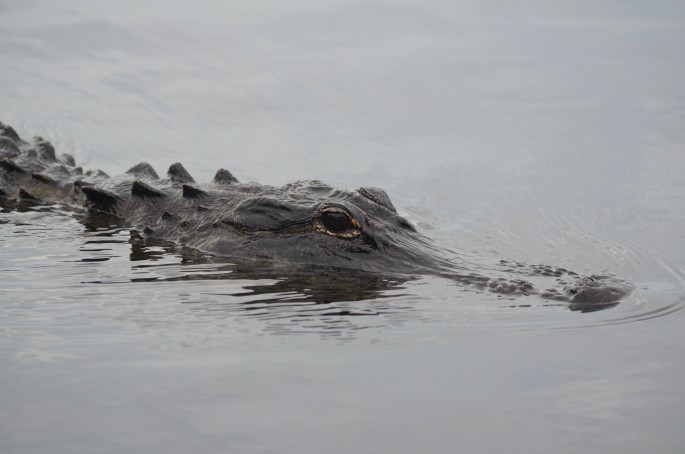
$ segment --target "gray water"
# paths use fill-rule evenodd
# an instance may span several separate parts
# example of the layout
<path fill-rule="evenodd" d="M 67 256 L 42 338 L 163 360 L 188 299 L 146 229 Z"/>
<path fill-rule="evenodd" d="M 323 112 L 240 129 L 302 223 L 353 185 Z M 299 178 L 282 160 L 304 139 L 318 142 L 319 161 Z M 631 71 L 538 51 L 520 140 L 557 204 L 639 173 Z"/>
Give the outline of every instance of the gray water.
<path fill-rule="evenodd" d="M 586 314 L 536 296 L 511 299 L 466 289 L 445 279 L 429 277 L 362 288 L 352 280 L 347 292 L 321 289 L 312 281 L 242 274 L 222 260 L 193 261 L 179 251 L 131 246 L 127 229 L 88 230 L 64 207 L 0 214 L 0 453 L 167 452 L 295 453 L 458 452 L 573 453 L 680 453 L 684 450 L 685 289 L 685 7 L 682 2 L 418 1 L 163 2 L 5 1 L 0 1 L 0 119 L 26 137 L 39 133 L 83 165 L 116 174 L 143 160 L 161 170 L 180 160 L 198 181 L 208 181 L 219 166 L 230 169 L 240 180 L 278 185 L 300 179 L 319 179 L 339 187 L 383 186 L 401 213 L 443 248 L 455 250 L 468 266 L 487 270 L 503 260 L 560 266 L 582 274 L 609 273 L 634 284 L 637 290 L 616 307 Z"/>

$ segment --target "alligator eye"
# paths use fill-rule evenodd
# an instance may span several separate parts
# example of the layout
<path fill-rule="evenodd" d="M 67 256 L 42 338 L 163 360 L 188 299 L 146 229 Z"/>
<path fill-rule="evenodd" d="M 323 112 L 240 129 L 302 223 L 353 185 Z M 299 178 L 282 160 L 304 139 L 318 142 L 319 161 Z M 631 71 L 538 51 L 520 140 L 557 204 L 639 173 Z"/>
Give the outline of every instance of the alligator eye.
<path fill-rule="evenodd" d="M 348 230 L 352 229 L 354 227 L 351 222 L 349 217 L 343 212 L 330 211 L 322 213 L 321 220 L 325 228 L 333 233 L 343 233 Z"/>
<path fill-rule="evenodd" d="M 350 238 L 358 236 L 360 233 L 360 224 L 344 210 L 337 208 L 328 208 L 321 212 L 319 216 L 320 228 L 323 232 L 337 237 Z"/>

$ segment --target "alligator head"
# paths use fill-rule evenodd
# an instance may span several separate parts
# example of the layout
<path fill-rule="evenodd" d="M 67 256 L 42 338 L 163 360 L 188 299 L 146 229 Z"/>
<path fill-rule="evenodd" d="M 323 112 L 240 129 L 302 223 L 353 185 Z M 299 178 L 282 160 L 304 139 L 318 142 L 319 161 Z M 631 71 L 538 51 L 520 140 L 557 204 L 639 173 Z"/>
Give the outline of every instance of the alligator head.
<path fill-rule="evenodd" d="M 388 273 L 424 273 L 429 269 L 438 270 L 437 249 L 404 218 L 399 215 L 385 192 L 376 188 L 361 188 L 357 190 L 340 190 L 318 181 L 301 181 L 278 187 L 239 182 L 224 170 L 220 170 L 211 183 L 200 185 L 188 181 L 180 182 L 171 177 L 164 180 L 155 180 L 142 174 L 130 173 L 131 191 L 129 196 L 116 188 L 128 185 L 118 182 L 110 189 L 101 188 L 118 200 L 109 209 L 130 221 L 144 240 L 163 239 L 221 256 L 272 262 L 280 267 L 288 266 L 348 269 L 365 272 Z M 88 198 L 96 199 L 103 194 L 91 191 Z M 183 169 L 178 163 L 172 169 Z"/>

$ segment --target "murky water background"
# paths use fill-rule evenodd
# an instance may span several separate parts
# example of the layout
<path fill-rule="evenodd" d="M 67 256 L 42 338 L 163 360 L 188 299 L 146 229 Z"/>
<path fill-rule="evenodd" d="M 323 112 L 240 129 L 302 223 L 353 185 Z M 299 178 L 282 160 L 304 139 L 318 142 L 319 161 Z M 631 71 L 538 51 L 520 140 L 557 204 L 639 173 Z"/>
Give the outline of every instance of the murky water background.
<path fill-rule="evenodd" d="M 639 289 L 616 308 L 584 314 L 536 297 L 509 299 L 467 290 L 439 278 L 348 284 L 357 291 L 343 294 L 303 279 L 245 274 L 229 263 L 191 259 L 181 251 L 131 247 L 126 229 L 88 230 L 66 209 L 0 213 L 0 452 L 22 452 L 312 452 L 682 452 L 684 415 L 685 176 L 685 9 L 681 2 L 483 2 L 218 2 L 51 2 L 0 1 L 0 119 L 25 136 L 40 133 L 84 165 L 116 174 L 145 159 L 160 171 L 181 160 L 198 181 L 208 181 L 219 166 L 229 168 L 240 180 L 274 184 L 313 177 L 341 187 L 381 186 L 419 229 L 475 266 L 492 267 L 502 259 L 559 266 L 581 273 L 614 273 Z"/>

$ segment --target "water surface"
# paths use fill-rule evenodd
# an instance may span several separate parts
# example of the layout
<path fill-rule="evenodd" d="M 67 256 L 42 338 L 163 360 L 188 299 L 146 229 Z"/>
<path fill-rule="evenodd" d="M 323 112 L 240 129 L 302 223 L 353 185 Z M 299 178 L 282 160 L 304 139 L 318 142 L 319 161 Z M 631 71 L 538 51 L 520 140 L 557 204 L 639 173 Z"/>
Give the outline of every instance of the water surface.
<path fill-rule="evenodd" d="M 103 4 L 72 0 L 0 2 L 0 120 L 15 127 L 22 136 L 41 135 L 85 166 L 117 174 L 144 159 L 161 171 L 180 160 L 198 181 L 209 181 L 218 167 L 229 168 L 240 180 L 279 185 L 298 179 L 317 179 L 342 187 L 383 186 L 401 212 L 425 234 L 476 270 L 496 270 L 501 260 L 558 266 L 583 274 L 609 273 L 634 284 L 637 290 L 613 309 L 584 313 L 538 296 L 512 298 L 474 291 L 437 276 L 412 279 L 340 279 L 337 286 L 313 277 L 247 273 L 234 264 L 175 249 L 132 246 L 126 228 L 88 229 L 64 206 L 0 213 L 0 451 L 5 452 L 412 452 L 680 452 L 685 441 L 678 424 L 683 416 L 685 260 L 685 9 L 680 2 L 517 2 L 308 2 L 205 2 L 183 5 L 152 1 Z"/>

